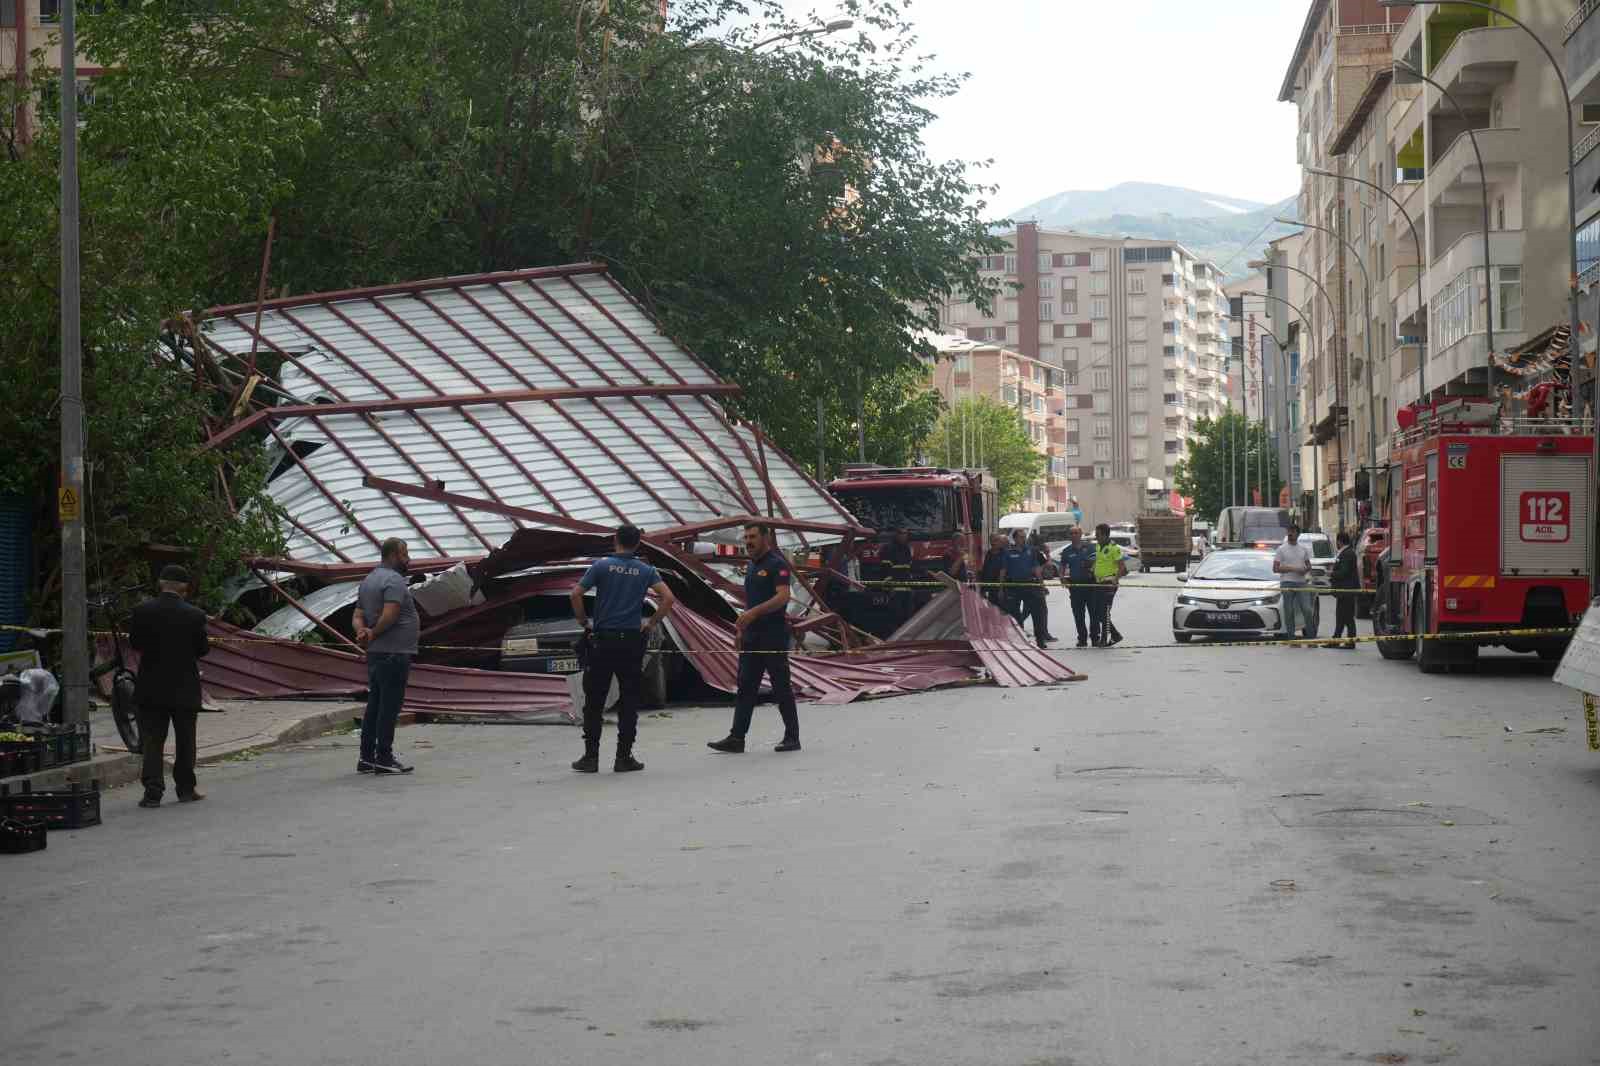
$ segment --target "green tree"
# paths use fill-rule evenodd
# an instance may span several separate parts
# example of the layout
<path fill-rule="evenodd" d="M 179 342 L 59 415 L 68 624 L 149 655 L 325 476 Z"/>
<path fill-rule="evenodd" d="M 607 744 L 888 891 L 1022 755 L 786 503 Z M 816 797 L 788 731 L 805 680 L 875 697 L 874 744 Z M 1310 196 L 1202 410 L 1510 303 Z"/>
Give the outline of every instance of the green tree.
<path fill-rule="evenodd" d="M 927 73 L 902 7 L 890 0 L 851 0 L 854 33 L 792 37 L 761 50 L 754 45 L 799 29 L 777 0 L 675 0 L 662 30 L 656 0 L 579 4 L 555 0 L 237 0 L 196 28 L 188 0 L 147 0 L 139 9 L 87 20 L 90 53 L 136 80 L 179 83 L 219 100 L 264 100 L 317 115 L 319 127 L 294 175 L 296 195 L 281 208 L 272 283 L 300 291 L 589 259 L 603 260 L 678 339 L 747 391 L 732 404 L 795 455 L 815 455 L 817 403 L 822 400 L 829 463 L 854 458 L 857 397 L 866 410 L 869 456 L 908 456 L 934 415 L 910 372 L 923 355 L 918 332 L 938 326 L 933 309 L 954 292 L 988 301 L 996 288 L 977 274 L 973 255 L 998 248 L 968 164 L 930 160 L 921 141 L 936 102 L 956 92 L 961 78 Z"/>
<path fill-rule="evenodd" d="M 921 451 L 928 461 L 956 467 L 966 465 L 987 468 L 996 478 L 1000 511 L 1010 511 L 1025 498 L 1034 480 L 1044 475 L 1047 468 L 1047 458 L 1035 449 L 1020 414 L 1015 408 L 989 397 L 975 396 L 961 399 L 944 410 L 923 443 Z"/>
<path fill-rule="evenodd" d="M 1276 506 L 1283 485 L 1276 451 L 1262 424 L 1249 422 L 1240 412 L 1227 411 L 1218 419 L 1198 419 L 1187 457 L 1176 465 L 1175 484 L 1182 495 L 1193 498 L 1195 513 L 1209 520 L 1232 503 L 1247 504 L 1252 499 L 1251 492 L 1267 487 L 1263 505 Z M 1246 458 L 1249 476 L 1246 483 Z"/>
<path fill-rule="evenodd" d="M 90 583 L 109 590 L 149 579 L 144 545 L 155 543 L 193 548 L 202 593 L 218 608 L 223 579 L 239 572 L 242 557 L 279 550 L 278 528 L 262 497 L 263 458 L 254 446 L 203 452 L 203 427 L 227 408 L 232 382 L 174 361 L 161 341 L 165 321 L 248 285 L 270 213 L 292 190 L 282 171 L 315 124 L 308 114 L 264 98 L 209 99 L 181 80 L 127 79 L 111 74 L 86 114 L 80 137 L 82 312 Z M 0 137 L 10 148 L 0 160 L 0 370 L 8 396 L 0 409 L 0 493 L 23 496 L 34 504 L 36 572 L 30 577 L 33 617 L 48 624 L 59 612 L 59 535 L 54 506 L 59 460 L 59 126 L 49 105 L 39 109 L 37 136 L 24 150 L 10 127 Z M 51 73 L 40 70 L 31 83 L 49 88 Z"/>

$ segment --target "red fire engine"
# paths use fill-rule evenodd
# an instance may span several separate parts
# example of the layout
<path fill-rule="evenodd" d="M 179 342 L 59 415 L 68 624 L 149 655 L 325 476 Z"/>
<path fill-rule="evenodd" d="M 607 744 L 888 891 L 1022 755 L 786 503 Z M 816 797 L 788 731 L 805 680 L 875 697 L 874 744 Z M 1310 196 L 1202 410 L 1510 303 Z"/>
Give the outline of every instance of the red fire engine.
<path fill-rule="evenodd" d="M 862 464 L 847 466 L 845 474 L 828 485 L 831 493 L 858 521 L 878 532 L 880 540 L 864 545 L 860 556 L 864 569 L 879 561 L 883 544 L 899 529 L 908 531 L 917 567 L 927 570 L 944 570 L 960 548 L 966 551 L 970 567 L 981 567 L 989 533 L 995 529 L 996 481 L 986 470 L 954 470 L 939 468 L 893 468 Z"/>
<path fill-rule="evenodd" d="M 1512 636 L 1459 640 L 1418 639 L 1449 632 L 1567 627 L 1580 618 L 1588 602 L 1594 516 L 1590 426 L 1571 419 L 1507 420 L 1493 401 L 1460 399 L 1441 404 L 1392 440 L 1387 505 L 1392 542 L 1387 565 L 1382 570 L 1373 610 L 1374 634 L 1397 638 L 1378 641 L 1379 650 L 1388 660 L 1416 657 L 1422 672 L 1475 665 L 1479 647 L 1497 645 L 1558 660 L 1568 640 L 1563 636 Z"/>

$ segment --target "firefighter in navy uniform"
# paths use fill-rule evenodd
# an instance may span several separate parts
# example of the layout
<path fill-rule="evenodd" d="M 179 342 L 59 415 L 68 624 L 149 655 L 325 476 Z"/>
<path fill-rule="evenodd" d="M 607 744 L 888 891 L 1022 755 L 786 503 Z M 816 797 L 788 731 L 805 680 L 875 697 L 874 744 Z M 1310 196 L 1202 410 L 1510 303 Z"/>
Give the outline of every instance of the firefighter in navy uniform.
<path fill-rule="evenodd" d="M 745 526 L 744 537 L 749 561 L 745 582 L 746 609 L 738 615 L 736 626 L 740 654 L 736 707 L 730 734 L 724 739 L 707 743 L 712 750 L 725 753 L 743 753 L 763 675 L 771 679 L 773 699 L 777 702 L 784 727 L 783 740 L 773 749 L 779 753 L 801 750 L 796 703 L 790 680 L 789 647 L 786 608 L 790 598 L 791 568 L 787 560 L 776 550 L 771 529 L 756 522 Z"/>
<path fill-rule="evenodd" d="M 593 563 L 570 593 L 573 615 L 593 643 L 584 675 L 583 735 L 586 754 L 571 765 L 576 772 L 597 773 L 605 704 L 614 677 L 619 689 L 618 737 L 614 772 L 640 771 L 645 767 L 632 754 L 636 736 L 647 634 L 673 610 L 673 594 L 654 568 L 635 556 L 641 542 L 640 529 L 624 524 L 615 532 L 614 553 Z M 643 620 L 642 611 L 647 591 L 658 596 L 658 608 L 649 620 Z M 584 592 L 595 589 L 595 618 L 592 625 L 585 612 Z"/>

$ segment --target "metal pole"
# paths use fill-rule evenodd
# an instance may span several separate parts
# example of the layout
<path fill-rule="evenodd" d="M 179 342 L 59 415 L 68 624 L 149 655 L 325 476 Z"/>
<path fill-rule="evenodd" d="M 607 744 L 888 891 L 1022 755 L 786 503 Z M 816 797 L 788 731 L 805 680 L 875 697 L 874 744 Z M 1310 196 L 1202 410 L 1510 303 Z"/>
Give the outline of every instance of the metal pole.
<path fill-rule="evenodd" d="M 62 541 L 62 681 L 64 720 L 70 725 L 88 721 L 89 672 L 84 504 L 84 411 L 82 387 L 79 250 L 79 209 L 75 35 L 75 0 L 65 0 L 61 6 L 61 117 L 62 137 L 60 182 L 61 252 L 61 465 L 58 504 Z"/>
<path fill-rule="evenodd" d="M 866 458 L 864 412 L 864 397 L 862 389 L 862 377 L 858 366 L 857 418 L 859 462 L 866 463 Z"/>
<path fill-rule="evenodd" d="M 1341 175 L 1314 168 L 1307 168 L 1308 172 L 1339 180 L 1350 181 L 1372 188 L 1387 198 L 1406 221 L 1412 235 L 1418 270 L 1417 281 L 1420 314 L 1424 311 L 1422 276 L 1429 268 L 1424 258 L 1419 234 L 1413 220 L 1398 199 L 1380 185 L 1352 175 Z M 1419 363 L 1419 405 L 1426 397 L 1427 344 L 1425 341 Z"/>
<path fill-rule="evenodd" d="M 825 401 L 823 396 L 819 394 L 817 401 L 817 456 L 816 477 L 819 484 L 826 484 L 825 472 L 825 457 L 826 453 L 825 436 Z"/>

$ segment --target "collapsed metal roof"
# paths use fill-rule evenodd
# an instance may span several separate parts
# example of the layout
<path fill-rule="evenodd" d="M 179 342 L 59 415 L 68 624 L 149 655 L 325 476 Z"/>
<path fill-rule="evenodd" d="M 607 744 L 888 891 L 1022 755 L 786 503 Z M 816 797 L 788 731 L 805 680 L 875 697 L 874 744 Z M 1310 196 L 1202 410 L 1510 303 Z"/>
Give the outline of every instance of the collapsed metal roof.
<path fill-rule="evenodd" d="M 849 513 L 754 427 L 732 420 L 715 398 L 738 392 L 677 343 L 598 265 L 571 265 L 310 295 L 215 309 L 200 316 L 196 333 L 207 358 L 248 377 L 263 358 L 282 362 L 273 391 L 282 402 L 257 409 L 211 435 L 214 445 L 264 424 L 279 463 L 268 491 L 289 518 L 289 558 L 323 565 L 375 561 L 385 537 L 405 537 L 418 558 L 474 558 L 487 554 L 527 525 L 600 534 L 627 520 L 646 530 L 687 526 L 733 514 L 770 515 L 802 522 L 855 525 Z M 371 480 L 432 486 L 545 516 L 537 522 L 387 490 Z"/>

